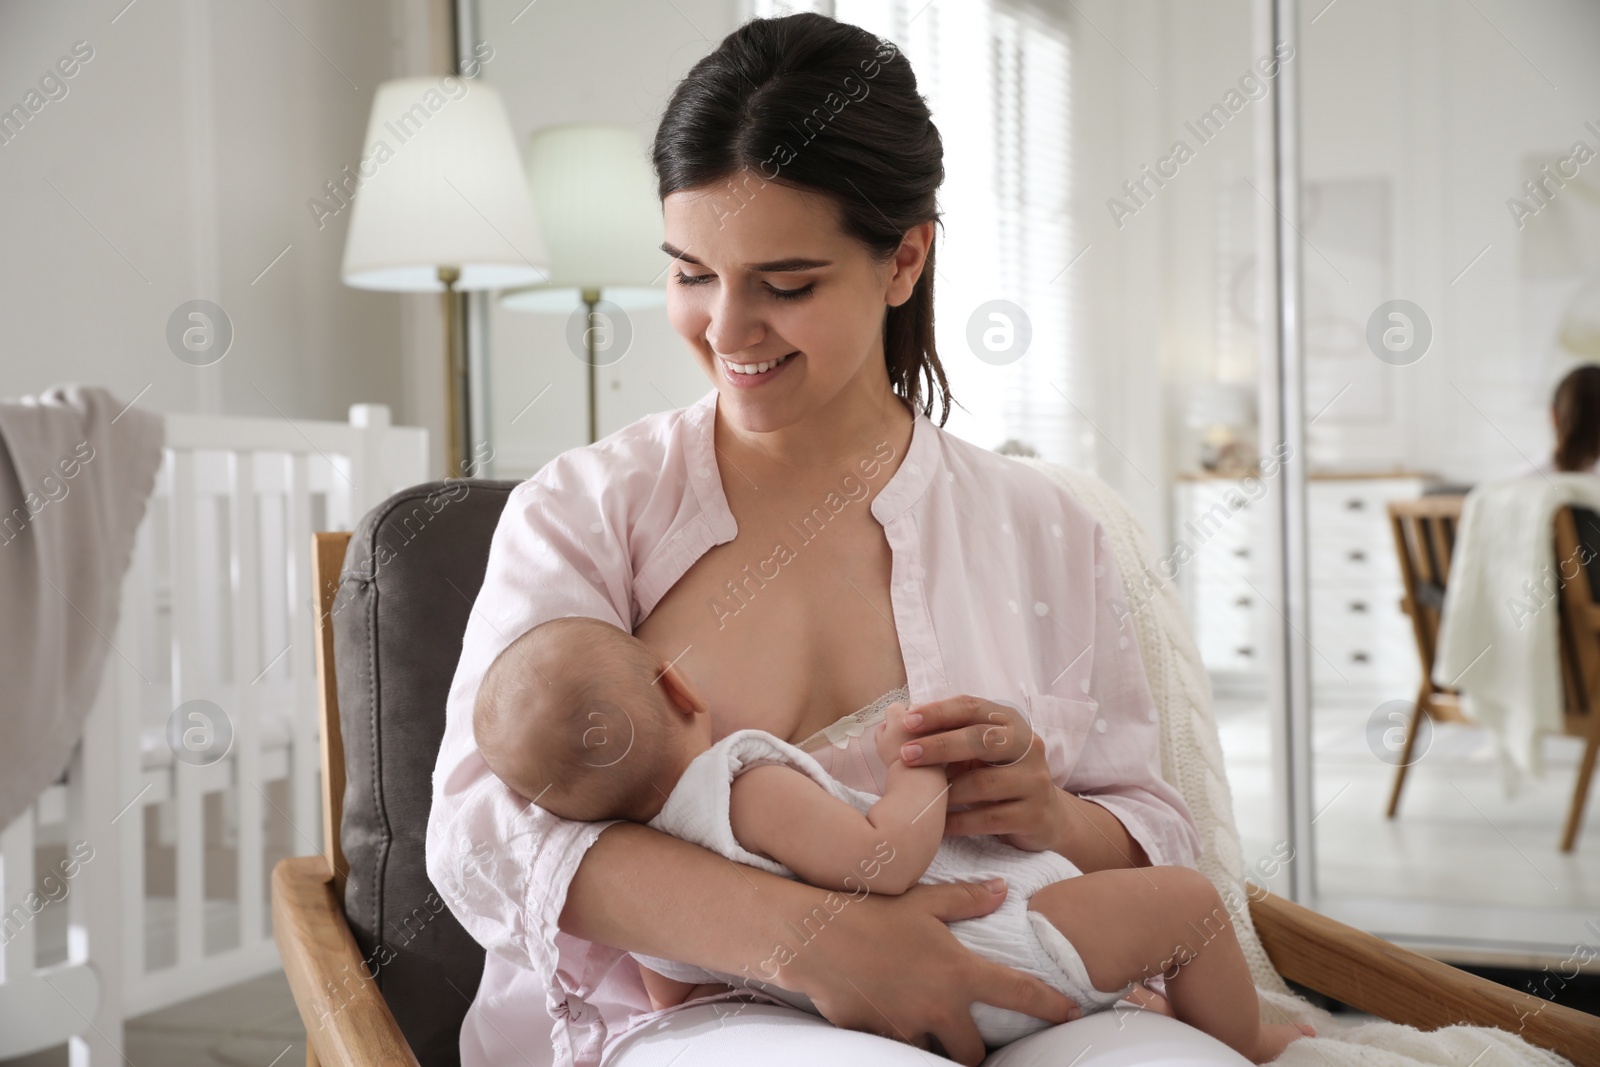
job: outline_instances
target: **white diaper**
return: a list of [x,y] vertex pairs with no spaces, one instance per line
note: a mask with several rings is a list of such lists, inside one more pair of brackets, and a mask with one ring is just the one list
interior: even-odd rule
[[[1002,906],[986,916],[947,924],[956,938],[983,957],[1034,975],[1077,1002],[1085,1015],[1111,1006],[1123,997],[1131,986],[1110,993],[1094,989],[1077,949],[1041,915],[1026,908],[1033,894],[1044,886],[1081,874],[1077,867],[1056,852],[1024,852],[992,836],[946,837],[920,882],[931,884],[977,881],[997,876],[1005,878],[1009,891]],[[729,810],[730,782],[745,770],[766,763],[785,764],[805,773],[833,795],[865,813],[881,798],[852,789],[829,776],[811,755],[763,730],[741,730],[729,735],[691,762],[659,815],[648,825],[736,861],[794,879],[788,867],[744,849],[733,835]],[[633,953],[642,964],[674,980],[697,983],[725,982],[740,988],[752,987],[793,1006],[819,1015],[807,997],[762,982],[757,968],[742,977]],[[1047,1027],[1045,1020],[975,1002],[970,1009],[984,1043],[995,1048]],[[800,927],[791,951],[803,951],[803,943],[819,934],[829,915],[822,913],[814,931],[809,920]]]

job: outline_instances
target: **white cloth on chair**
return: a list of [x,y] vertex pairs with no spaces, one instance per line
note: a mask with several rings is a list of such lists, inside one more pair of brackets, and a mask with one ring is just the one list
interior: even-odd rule
[[102,387],[55,386],[39,396],[0,402],[0,597],[6,606],[0,616],[0,778],[0,827],[17,817],[64,770],[94,700],[117,621],[122,580],[129,566],[136,534],[160,463],[165,426],[159,416],[125,406]]
[[1572,503],[1600,511],[1600,480],[1589,474],[1551,473],[1486,483],[1467,495],[1460,520],[1443,605],[1433,678],[1437,684],[1461,691],[1464,711],[1488,729],[1498,750],[1507,795],[1516,794],[1526,775],[1542,774],[1541,736],[1562,730],[1564,700],[1559,652],[1559,582],[1581,572],[1583,559],[1555,560],[1553,518],[1561,507]]

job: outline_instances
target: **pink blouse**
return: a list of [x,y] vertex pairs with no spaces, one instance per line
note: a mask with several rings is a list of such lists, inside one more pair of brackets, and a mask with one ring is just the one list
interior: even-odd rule
[[[623,1032],[654,1017],[636,967],[617,949],[580,940],[557,929],[567,890],[584,853],[609,823],[570,823],[520,799],[489,771],[475,747],[470,713],[486,667],[513,639],[549,618],[577,615],[601,618],[632,631],[704,552],[737,536],[712,443],[716,390],[684,409],[648,416],[592,445],[568,450],[513,490],[493,538],[486,574],[471,614],[447,705],[446,729],[436,768],[426,856],[430,878],[469,933],[489,950],[481,983],[461,1033],[463,1067],[509,1064],[592,1067]],[[892,548],[891,599],[912,704],[963,694],[1009,703],[1025,711],[1042,741],[1056,784],[1113,812],[1155,864],[1194,866],[1201,844],[1192,817],[1176,789],[1160,778],[1157,718],[1131,628],[1120,627],[1112,604],[1124,595],[1113,553],[1096,520],[1077,500],[1037,470],[947,433],[919,413],[906,456],[870,505]],[[846,785],[881,795],[867,759],[830,760]],[[830,516],[865,498],[866,485],[849,477],[824,502]],[[883,442],[873,458],[894,465],[893,446]]]

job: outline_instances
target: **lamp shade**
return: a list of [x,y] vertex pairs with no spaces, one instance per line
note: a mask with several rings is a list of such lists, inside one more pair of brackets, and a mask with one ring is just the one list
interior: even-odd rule
[[475,290],[527,285],[547,280],[548,261],[505,107],[496,89],[479,81],[450,76],[393,80],[378,86],[360,162],[353,170],[356,187],[342,270],[345,283],[358,288],[404,291],[443,291],[439,268],[458,270],[457,290]]
[[665,304],[662,215],[653,174],[638,136],[630,126],[607,124],[569,124],[544,128],[531,135],[526,156],[527,179],[550,259],[550,279],[542,286],[503,293],[500,305],[519,310],[568,311],[579,301],[576,290],[599,289],[607,299],[627,308]]

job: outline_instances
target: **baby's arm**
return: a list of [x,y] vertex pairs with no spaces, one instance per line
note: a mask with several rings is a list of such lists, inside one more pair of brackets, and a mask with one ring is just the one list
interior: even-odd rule
[[777,764],[755,767],[736,778],[731,788],[730,811],[733,833],[743,847],[783,864],[805,882],[818,887],[855,892],[865,883],[872,892],[895,896],[908,890],[924,873],[943,839],[948,783],[942,765],[910,768],[897,756],[900,746],[912,736],[901,721],[908,707],[896,703],[887,710],[885,724],[875,737],[888,770],[883,797],[864,814],[835,797],[799,770]]

